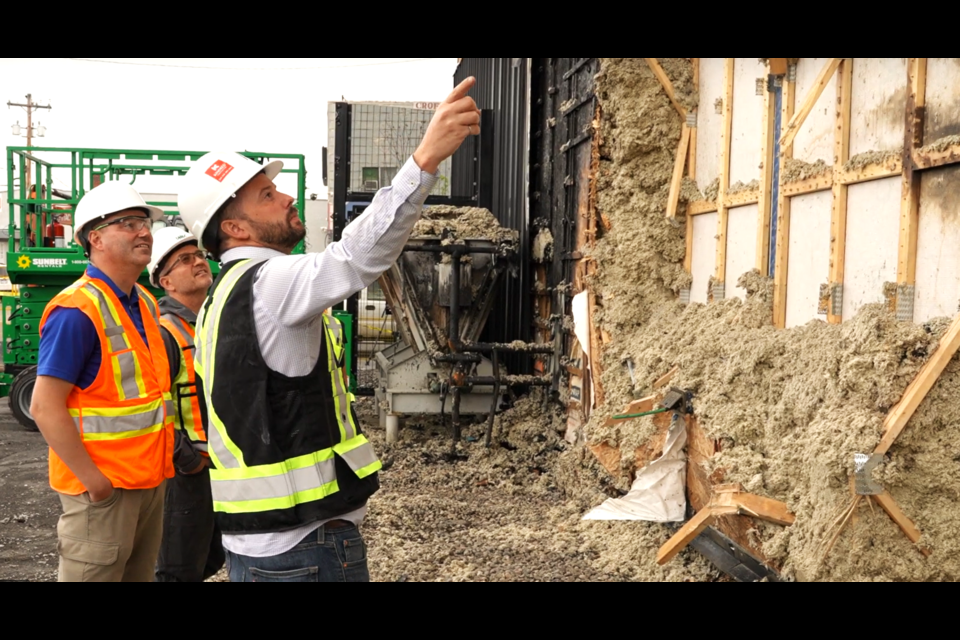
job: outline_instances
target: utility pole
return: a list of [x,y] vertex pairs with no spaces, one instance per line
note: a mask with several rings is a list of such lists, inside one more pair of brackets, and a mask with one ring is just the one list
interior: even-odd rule
[[[27,147],[32,147],[33,128],[32,117],[33,111],[37,109],[52,109],[51,105],[41,105],[32,101],[32,94],[26,94],[26,104],[19,103],[7,102],[8,107],[21,107],[25,109],[27,113],[27,122],[26,131]],[[29,189],[31,181],[31,164],[27,160],[26,175],[27,184],[25,188]],[[14,125],[14,135],[19,135],[19,125]],[[39,189],[36,196],[39,200]]]

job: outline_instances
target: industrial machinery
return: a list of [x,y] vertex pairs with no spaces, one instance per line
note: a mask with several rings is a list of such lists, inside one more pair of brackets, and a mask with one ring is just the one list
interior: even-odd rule
[[[180,176],[185,174],[191,162],[206,153],[202,151],[169,151],[20,147],[7,147],[7,158],[9,237],[7,269],[17,294],[3,296],[3,371],[0,375],[0,397],[8,395],[12,413],[25,428],[37,430],[30,410],[39,346],[39,323],[47,303],[64,288],[81,276],[88,263],[81,248],[73,242],[72,221],[75,207],[86,192],[106,180],[126,180],[134,184],[139,176]],[[282,173],[297,175],[296,195],[301,218],[304,210],[306,169],[303,155],[241,152],[259,162],[280,159],[286,163]],[[168,224],[175,224],[178,214],[175,196],[148,196],[147,203],[164,208],[168,216]],[[151,289],[145,271],[139,283]],[[30,188],[31,182],[40,186],[39,191]],[[302,243],[294,252],[303,253]]]
[[411,238],[396,264],[380,278],[381,285],[394,313],[396,325],[404,340],[376,354],[379,383],[376,391],[382,427],[386,428],[388,442],[398,439],[400,418],[405,415],[434,414],[445,415],[448,399],[452,421],[454,449],[460,440],[461,416],[466,415],[488,415],[486,445],[490,444],[494,419],[502,392],[513,386],[551,386],[552,378],[537,376],[510,376],[500,361],[504,353],[515,353],[543,357],[554,354],[555,345],[482,343],[478,341],[496,298],[501,278],[518,252],[515,238],[457,238],[446,229],[440,236]]

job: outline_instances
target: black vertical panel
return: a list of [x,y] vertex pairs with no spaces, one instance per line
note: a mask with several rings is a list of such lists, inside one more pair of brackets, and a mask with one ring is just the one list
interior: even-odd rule
[[[453,160],[452,195],[457,196],[472,196],[478,192],[476,175],[490,175],[492,180],[491,210],[503,227],[517,230],[520,235],[520,253],[516,272],[506,277],[498,305],[493,309],[484,334],[484,340],[502,342],[517,340],[531,341],[533,334],[533,312],[531,256],[532,239],[526,199],[526,125],[529,109],[527,98],[527,58],[464,58],[455,75],[455,84],[471,76],[477,77],[477,84],[471,92],[479,108],[492,111],[488,125],[493,127],[492,168],[484,166],[478,174],[473,168],[478,155],[477,140],[471,140],[458,151]],[[511,370],[520,373],[530,373],[531,367],[530,358],[517,358],[507,363]]]

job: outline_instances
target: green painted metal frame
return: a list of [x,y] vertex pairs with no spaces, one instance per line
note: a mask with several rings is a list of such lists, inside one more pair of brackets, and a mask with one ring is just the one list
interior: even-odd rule
[[[43,224],[55,205],[75,207],[86,192],[93,188],[97,176],[97,183],[132,175],[132,184],[139,175],[179,176],[186,173],[190,163],[207,153],[203,151],[174,151],[41,147],[6,147],[8,197],[9,237],[7,268],[11,282],[20,288],[20,295],[3,297],[4,329],[4,363],[8,372],[35,364],[39,341],[38,325],[43,306],[57,293],[80,277],[88,263],[80,247],[67,237],[67,246],[62,248],[23,246],[22,230],[27,228],[28,206],[37,206]],[[295,161],[296,167],[285,167],[281,173],[297,175],[296,199],[301,219],[304,218],[306,195],[306,169],[304,155],[255,152],[239,152],[261,163],[271,160]],[[53,198],[54,170],[69,170],[69,198]],[[45,187],[45,197],[30,198],[26,176],[29,162],[33,183]],[[176,215],[177,202],[160,202],[150,200],[149,204],[173,209],[167,214]],[[9,389],[10,375],[0,376],[0,396],[5,396]],[[57,215],[70,214],[72,225],[73,209],[56,209]],[[139,282],[158,293],[150,286],[145,271]],[[36,229],[37,242],[42,242],[43,229]],[[302,242],[293,253],[304,253]]]

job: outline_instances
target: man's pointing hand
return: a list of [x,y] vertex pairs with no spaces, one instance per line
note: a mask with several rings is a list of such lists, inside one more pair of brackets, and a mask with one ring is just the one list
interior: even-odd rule
[[466,95],[476,83],[476,78],[470,77],[459,84],[437,109],[420,145],[414,155],[414,159],[422,171],[433,174],[438,170],[440,164],[454,153],[469,135],[478,135],[480,131],[480,112],[473,99]]

